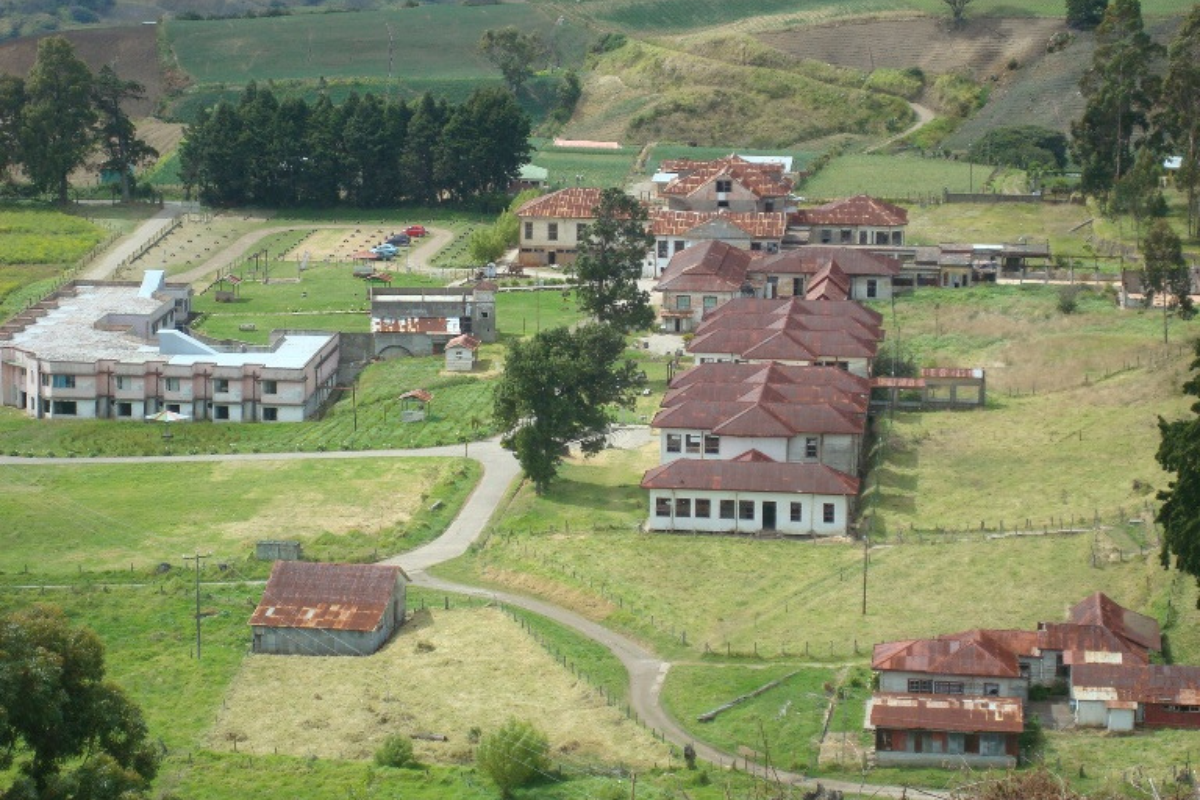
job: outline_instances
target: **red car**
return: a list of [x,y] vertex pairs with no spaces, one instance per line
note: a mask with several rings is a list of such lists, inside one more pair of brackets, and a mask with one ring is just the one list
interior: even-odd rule
[[425,227],[421,225],[412,225],[405,229],[404,233],[411,237],[423,237],[427,235],[427,231]]

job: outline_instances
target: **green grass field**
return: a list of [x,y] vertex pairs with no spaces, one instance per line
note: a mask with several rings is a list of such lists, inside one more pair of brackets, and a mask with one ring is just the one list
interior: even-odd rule
[[[28,571],[45,576],[126,570],[143,577],[161,562],[174,560],[179,553],[210,551],[216,561],[247,561],[253,558],[254,542],[261,539],[300,540],[308,557],[351,561],[408,550],[441,532],[468,495],[478,475],[478,464],[450,459],[355,459],[348,460],[126,464],[0,467],[0,518],[8,521],[0,535],[0,572],[9,573]],[[439,500],[443,506],[431,513],[427,508]]]
[[653,175],[663,160],[684,158],[700,160],[711,160],[725,157],[735,152],[740,155],[750,155],[789,156],[793,158],[793,171],[803,171],[820,153],[809,150],[772,151],[723,147],[689,147],[685,145],[659,144],[653,147],[645,169],[646,175]]
[[625,147],[618,150],[601,150],[554,147],[552,140],[534,140],[535,151],[531,159],[533,164],[549,169],[549,184],[552,189],[580,186],[605,188],[625,186],[639,149],[635,147]]
[[991,168],[942,159],[902,156],[857,154],[838,157],[816,175],[805,181],[796,191],[812,202],[816,202],[862,194],[902,201],[929,198],[940,199],[943,190],[966,192],[972,185],[979,191]]

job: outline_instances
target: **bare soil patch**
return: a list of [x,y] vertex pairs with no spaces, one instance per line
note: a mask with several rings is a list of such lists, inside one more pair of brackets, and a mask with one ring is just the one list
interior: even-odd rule
[[[165,77],[159,63],[156,40],[158,29],[156,25],[137,24],[129,26],[66,31],[49,34],[62,36],[72,43],[78,56],[95,74],[105,65],[111,66],[122,79],[140,82],[146,89],[146,99],[127,103],[126,110],[132,117],[144,117],[152,113],[159,99],[165,92]],[[26,76],[35,59],[38,41],[45,36],[13,40],[0,45],[0,72]]]
[[596,691],[560,665],[510,618],[494,608],[418,612],[381,651],[365,658],[249,655],[234,681],[208,741],[211,748],[241,752],[264,754],[275,752],[323,758],[368,759],[390,734],[432,733],[446,735],[447,742],[413,741],[418,760],[429,763],[468,763],[473,757],[472,728],[486,733],[511,716],[529,720],[547,733],[555,761],[620,763],[641,768],[668,762],[667,748],[604,701]]
[[950,27],[942,19],[924,18],[859,21],[757,34],[760,40],[791,55],[867,71],[882,67],[895,68],[918,67],[927,72],[936,74],[967,69],[977,78],[1002,74],[1011,59],[1024,64],[1040,57],[1051,34],[1065,27],[1058,19],[992,18],[969,19],[961,28]]

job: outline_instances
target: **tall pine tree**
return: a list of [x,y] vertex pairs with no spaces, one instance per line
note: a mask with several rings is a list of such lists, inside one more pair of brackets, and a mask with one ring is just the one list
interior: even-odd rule
[[92,98],[93,77],[87,66],[77,57],[71,44],[64,37],[52,36],[39,41],[35,62],[26,81],[26,98],[21,125],[20,141],[23,167],[38,191],[52,192],[60,203],[68,202],[68,177],[72,171],[82,165],[95,144],[94,127],[97,117]]
[[1181,156],[1182,163],[1175,177],[1176,185],[1186,193],[1188,234],[1193,238],[1200,234],[1200,5],[1194,5],[1170,46],[1168,67],[1163,86],[1160,121],[1166,133],[1172,154]]

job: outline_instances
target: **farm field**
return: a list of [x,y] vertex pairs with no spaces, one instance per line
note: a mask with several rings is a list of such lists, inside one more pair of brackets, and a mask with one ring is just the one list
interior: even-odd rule
[[966,192],[972,185],[979,191],[992,168],[946,159],[905,156],[854,154],[835,158],[821,171],[801,184],[796,190],[810,202],[819,202],[861,194],[866,194],[904,204],[940,198],[944,190]]
[[1088,239],[1093,232],[1103,238],[1118,240],[1122,237],[1112,222],[1095,215],[1091,207],[1064,203],[1014,203],[976,204],[960,203],[908,207],[909,217],[906,239],[909,244],[930,245],[952,242],[1016,242],[1023,237],[1030,242],[1048,242],[1052,254],[1086,260],[1081,269],[1099,268],[1104,272],[1119,272],[1116,260],[1094,260],[1087,255]]
[[685,145],[657,144],[651,148],[645,171],[647,175],[653,175],[663,160],[685,158],[699,160],[713,160],[725,157],[733,153],[744,156],[768,155],[773,156],[789,156],[793,158],[793,169],[798,172],[806,169],[808,165],[819,156],[819,152],[808,150],[788,150],[784,151],[772,150],[737,149],[726,147],[690,147]]
[[559,147],[554,146],[552,140],[534,140],[532,143],[536,149],[531,158],[532,163],[549,170],[549,186],[551,190],[577,186],[605,188],[625,185],[639,151],[637,147],[624,147],[618,150]]
[[[141,577],[182,552],[209,551],[216,561],[252,564],[254,542],[263,539],[299,540],[310,558],[356,561],[407,550],[439,534],[465,500],[480,473],[477,463],[454,459],[377,459],[334,460],[172,462],[145,464],[74,464],[67,466],[0,466],[0,519],[7,521],[0,536],[0,572],[31,571],[43,576],[127,570]],[[435,501],[442,504],[435,512],[427,510]]]

